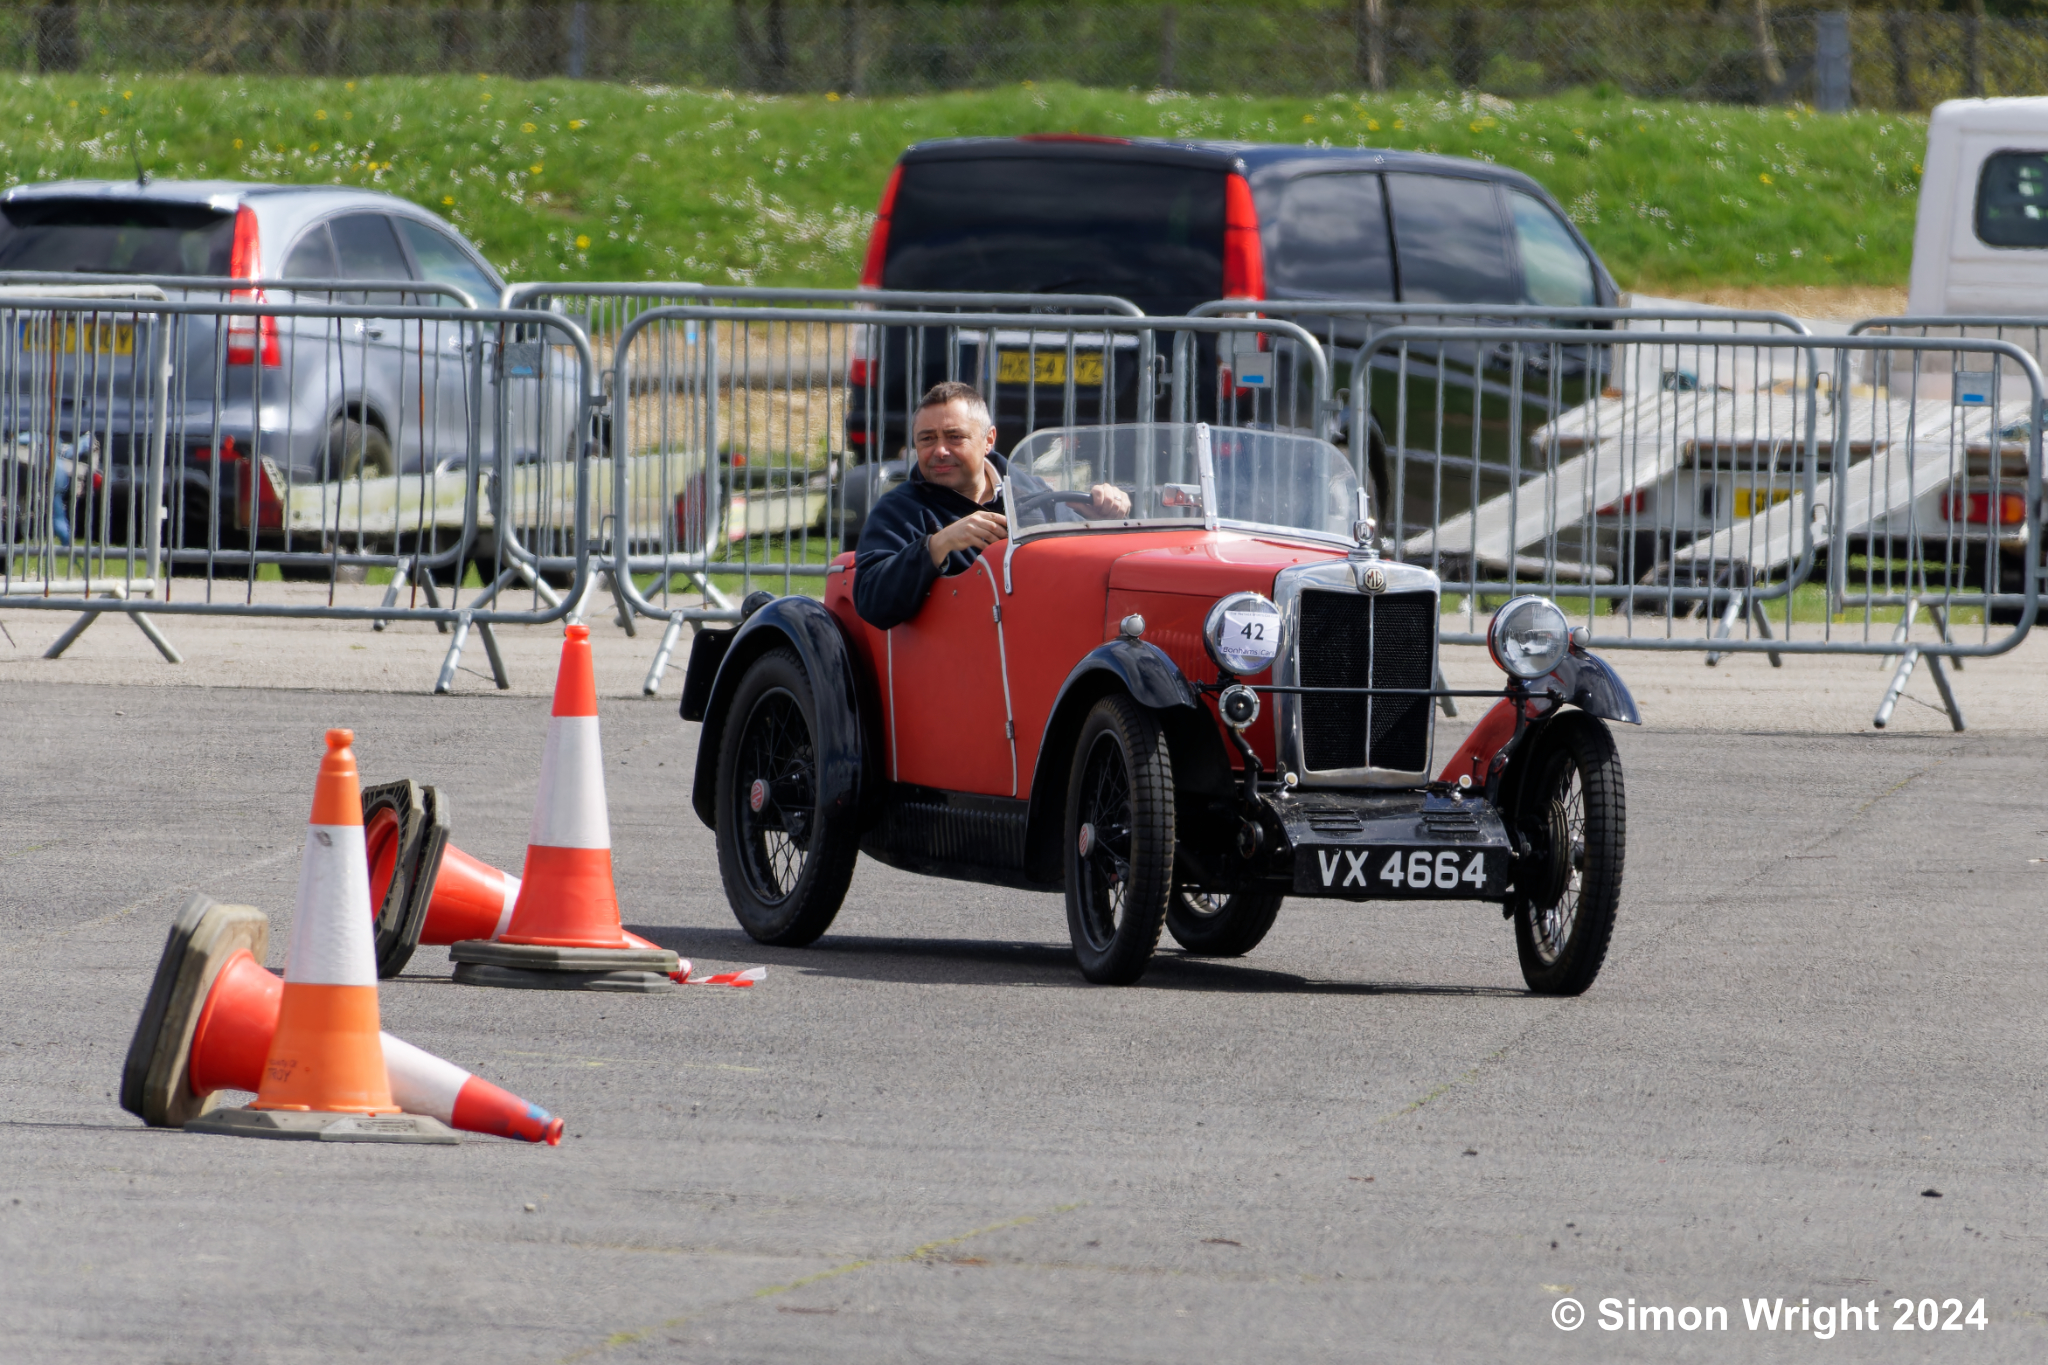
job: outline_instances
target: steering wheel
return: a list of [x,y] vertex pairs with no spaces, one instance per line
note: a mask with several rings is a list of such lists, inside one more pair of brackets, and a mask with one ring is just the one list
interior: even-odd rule
[[1064,490],[1046,490],[1021,499],[1017,509],[1020,516],[1026,515],[1056,504],[1093,505],[1093,493]]

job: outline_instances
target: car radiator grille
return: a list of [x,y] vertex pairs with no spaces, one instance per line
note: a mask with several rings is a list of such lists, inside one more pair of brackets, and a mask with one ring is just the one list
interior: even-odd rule
[[[1348,592],[1310,590],[1302,592],[1297,650],[1297,676],[1304,687],[1380,687],[1425,688],[1432,686],[1436,617],[1436,594],[1424,591],[1374,596]],[[1400,771],[1422,771],[1428,759],[1431,699],[1424,697],[1348,697],[1307,694],[1301,700],[1304,765],[1310,772],[1371,767]]]

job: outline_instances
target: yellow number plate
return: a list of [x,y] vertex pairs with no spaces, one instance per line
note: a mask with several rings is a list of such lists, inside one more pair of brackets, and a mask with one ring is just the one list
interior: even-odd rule
[[1769,490],[1756,488],[1738,487],[1734,492],[1734,516],[1739,519],[1752,517],[1763,511],[1766,506],[1774,506],[1788,500],[1792,490],[1783,488]]
[[[1001,351],[998,356],[997,379],[1002,384],[1064,385],[1067,378],[1067,356],[1064,350]],[[1077,386],[1100,387],[1103,382],[1103,358],[1101,352],[1076,352],[1073,379]]]
[[21,323],[22,345],[26,350],[78,353],[87,351],[124,356],[132,356],[134,348],[133,324],[87,319],[67,318],[59,324],[36,323],[25,320]]

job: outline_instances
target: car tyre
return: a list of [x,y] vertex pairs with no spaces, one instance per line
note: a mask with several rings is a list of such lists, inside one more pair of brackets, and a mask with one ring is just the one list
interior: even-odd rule
[[1272,927],[1284,899],[1280,894],[1253,892],[1218,894],[1177,886],[1167,912],[1166,929],[1180,946],[1191,955],[1213,957],[1239,957],[1249,952],[1260,943]]
[[817,705],[811,683],[794,651],[778,647],[753,662],[737,685],[720,744],[715,805],[717,859],[728,900],[742,928],[759,943],[785,947],[808,946],[828,929],[844,900],[859,849],[855,812],[821,808],[813,737],[817,732]]
[[1595,717],[1573,711],[1558,718],[1539,736],[1528,777],[1521,786],[1513,823],[1532,849],[1515,874],[1516,887],[1508,903],[1525,983],[1537,994],[1568,996],[1584,993],[1598,975],[1611,940],[1621,891],[1625,842],[1625,791],[1619,758],[1608,728]]
[[1157,719],[1127,695],[1116,693],[1097,701],[1083,722],[1072,761],[1065,805],[1064,874],[1070,935],[1082,973],[1091,983],[1127,985],[1141,978],[1155,951],[1173,892],[1174,796],[1170,753]]
[[334,478],[343,481],[360,477],[367,478],[387,477],[396,473],[395,457],[388,437],[380,428],[343,417],[333,422],[328,435],[326,463]]

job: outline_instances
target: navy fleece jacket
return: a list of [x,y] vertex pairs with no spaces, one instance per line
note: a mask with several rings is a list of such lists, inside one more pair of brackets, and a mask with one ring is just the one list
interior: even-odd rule
[[[947,556],[943,567],[934,564],[928,550],[929,536],[977,510],[1003,512],[1001,491],[985,505],[952,490],[926,481],[914,459],[907,480],[883,496],[872,508],[862,528],[855,559],[854,601],[857,613],[870,624],[883,631],[914,617],[937,579],[968,571],[980,551],[956,550]],[[1008,466],[1004,456],[991,452],[988,458],[1000,477],[1008,478]]]

